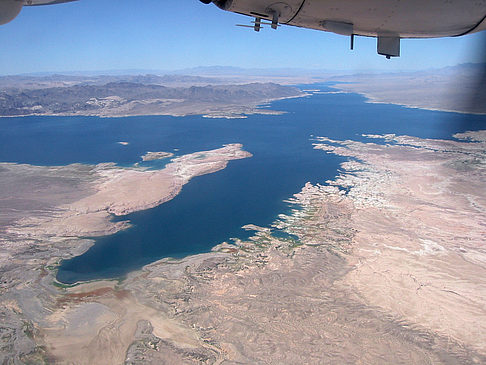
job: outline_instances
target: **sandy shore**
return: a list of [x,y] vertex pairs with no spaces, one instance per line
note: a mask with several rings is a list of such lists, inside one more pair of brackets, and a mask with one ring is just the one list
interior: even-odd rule
[[378,95],[371,92],[362,91],[358,88],[350,88],[346,90],[348,91],[343,90],[340,92],[345,93],[355,92],[363,96],[367,99],[365,103],[376,104],[390,104],[402,106],[407,108],[416,109],[420,109],[434,111],[450,112],[454,113],[465,114],[482,115],[486,115],[486,112],[476,112],[468,110],[464,110],[467,108],[459,107],[452,107],[444,105],[442,106],[432,106],[428,103],[423,103],[422,101],[408,102],[404,102],[399,96],[393,97],[388,96],[390,95]]
[[345,92],[352,92],[360,94],[366,98],[368,103],[400,105],[409,108],[482,115],[486,114],[484,95],[477,96],[479,91],[476,79],[469,77],[463,79],[459,76],[447,75],[417,75],[404,73],[402,74],[364,75],[358,75],[354,77],[345,77],[337,79],[346,82],[334,84],[332,88]]

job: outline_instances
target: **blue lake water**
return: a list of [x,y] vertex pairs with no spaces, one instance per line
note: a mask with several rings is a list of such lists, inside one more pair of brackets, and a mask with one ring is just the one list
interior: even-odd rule
[[[115,118],[79,117],[33,117],[0,119],[0,161],[46,165],[63,165],[77,162],[93,164],[103,162],[113,162],[126,167],[140,161],[140,156],[149,151],[163,151],[174,152],[178,155],[216,148],[228,143],[242,143],[245,149],[253,154],[252,158],[230,162],[225,170],[195,178],[183,187],[181,193],[172,200],[155,208],[116,218],[130,221],[134,227],[116,234],[96,239],[95,245],[82,255],[62,262],[57,275],[58,280],[65,283],[103,278],[119,277],[144,265],[164,257],[177,257],[209,251],[213,246],[232,237],[245,238],[250,234],[240,229],[244,224],[268,225],[289,208],[283,201],[299,191],[306,182],[322,183],[336,175],[339,164],[344,159],[312,149],[311,135],[342,139],[365,140],[360,134],[375,134],[394,133],[421,137],[450,139],[453,133],[486,128],[486,117],[406,108],[392,105],[366,103],[364,98],[355,94],[315,94],[309,97],[277,101],[271,104],[272,109],[286,111],[284,115],[253,115],[245,119],[209,119],[198,116],[178,117],[153,116]],[[325,85],[319,85],[321,91],[331,90]],[[119,141],[130,142],[127,146],[119,145]]]

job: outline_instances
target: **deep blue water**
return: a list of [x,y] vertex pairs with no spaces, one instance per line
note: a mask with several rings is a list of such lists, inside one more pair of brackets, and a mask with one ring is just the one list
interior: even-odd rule
[[[62,165],[77,162],[88,163],[113,162],[128,166],[140,161],[140,156],[149,151],[174,151],[179,155],[197,151],[218,148],[227,143],[240,143],[255,156],[243,160],[231,161],[225,170],[192,179],[174,199],[158,207],[117,218],[130,220],[134,227],[116,234],[97,239],[96,244],[83,255],[62,262],[57,275],[58,280],[65,283],[102,278],[117,277],[163,257],[178,257],[207,251],[215,245],[232,237],[246,238],[250,233],[241,230],[240,226],[251,223],[266,227],[281,213],[289,209],[283,201],[299,191],[306,182],[323,182],[334,177],[342,158],[312,149],[311,135],[342,139],[364,140],[360,134],[396,133],[421,137],[450,139],[454,133],[486,127],[486,117],[406,108],[393,105],[367,104],[361,96],[354,94],[316,94],[310,97],[284,100],[272,103],[271,109],[286,111],[285,115],[271,116],[254,115],[244,119],[209,119],[198,116],[178,117],[152,116],[102,119],[95,117],[33,117],[0,119],[0,161],[48,165]],[[119,141],[129,141],[129,146],[120,146]],[[328,90],[325,85],[320,85],[321,90]]]

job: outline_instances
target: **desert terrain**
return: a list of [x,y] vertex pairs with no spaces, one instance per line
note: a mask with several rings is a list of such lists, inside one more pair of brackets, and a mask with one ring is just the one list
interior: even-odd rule
[[484,86],[486,80],[485,63],[481,64],[467,64],[431,70],[373,74],[369,73],[364,73],[353,75],[346,75],[329,78],[338,82],[334,87],[342,91],[363,94],[370,103],[385,103],[402,105],[407,107],[465,113],[486,114],[486,92]]
[[[179,260],[163,259],[128,275],[125,280],[97,281],[71,286],[55,284],[55,265],[59,258],[81,253],[91,243],[76,237],[76,232],[51,229],[66,216],[59,212],[45,224],[47,210],[39,206],[34,231],[28,232],[25,217],[7,223],[7,229],[2,231],[2,361],[91,364],[122,363],[221,363],[353,363],[478,364],[486,361],[485,260],[484,250],[486,199],[484,194],[486,137],[483,131],[455,136],[461,140],[428,140],[404,136],[368,136],[370,142],[336,141],[321,136],[310,142],[321,151],[348,157],[339,176],[323,185],[308,184],[288,202],[296,207],[290,215],[283,215],[270,227],[247,226],[255,232],[251,240],[219,244],[211,252]],[[124,190],[137,175],[132,171],[114,174],[110,167],[102,178],[91,172],[79,184],[86,187],[76,201],[68,192],[55,210],[83,215],[96,211],[119,213],[142,208],[132,201],[111,203],[107,193],[114,182]],[[224,167],[227,160],[249,156],[234,144],[215,151],[202,166],[191,166],[194,156],[183,157],[159,172],[150,172],[143,181],[162,178],[156,174],[178,174],[182,178]],[[163,201],[170,190],[155,193],[149,189],[139,198],[148,205]],[[25,166],[18,166],[22,174],[40,172]],[[288,233],[286,239],[274,234],[276,230]],[[72,166],[61,172],[68,178]],[[43,235],[36,234],[41,226],[46,228]],[[17,166],[5,165],[3,171]]]
[[[287,202],[292,209],[265,228],[249,224],[243,227],[253,233],[249,239],[221,242],[209,252],[180,259],[165,258],[132,272],[122,279],[93,281],[68,285],[55,280],[59,261],[84,253],[94,243],[93,238],[130,228],[130,222],[110,218],[150,208],[171,200],[194,177],[222,170],[234,160],[252,157],[241,144],[229,144],[217,149],[176,156],[166,151],[146,151],[140,161],[168,160],[160,170],[139,166],[123,167],[113,164],[52,166],[0,163],[0,362],[35,364],[339,364],[486,364],[486,189],[486,131],[459,133],[449,140],[428,139],[390,134],[362,136],[359,140],[335,140],[322,136],[310,138],[309,146],[320,152],[345,158],[335,179],[316,184],[308,183]],[[385,92],[387,81],[375,86],[363,80],[333,86],[342,90],[363,93],[379,101],[433,109],[482,112],[470,109],[467,103],[448,109],[429,92],[424,104],[410,98],[421,78],[409,82],[402,95]],[[27,80],[3,80],[9,93],[16,87],[35,93],[71,91],[75,98],[96,88],[106,91],[106,79],[88,81],[57,79],[32,84]],[[230,109],[212,104],[210,116],[238,117],[240,112],[254,113],[253,104],[277,97],[261,91]],[[219,95],[238,85],[211,79]],[[125,80],[115,78],[113,88],[123,82],[163,82],[154,78]],[[170,87],[184,93],[190,92],[177,77]],[[114,104],[97,104],[96,112],[111,110]],[[150,91],[168,91],[158,85],[140,87]],[[269,88],[292,93],[286,97],[279,91],[278,98],[295,96],[293,89]],[[204,88],[208,79],[189,79]],[[466,101],[470,89],[457,91]],[[428,87],[444,90],[444,84],[439,82]],[[189,113],[206,113],[196,108]]]

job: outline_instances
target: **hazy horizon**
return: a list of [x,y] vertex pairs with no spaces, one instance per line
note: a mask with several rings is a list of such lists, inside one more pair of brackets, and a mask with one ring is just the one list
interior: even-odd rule
[[481,62],[467,62],[451,66],[429,67],[408,70],[392,69],[383,70],[367,69],[348,70],[344,69],[305,68],[291,67],[284,68],[274,67],[253,68],[224,65],[196,66],[190,68],[172,69],[145,69],[141,68],[123,69],[76,70],[56,71],[57,70],[8,74],[0,74],[0,77],[12,77],[16,76],[33,77],[41,77],[57,75],[64,76],[91,76],[95,77],[104,76],[147,75],[172,75],[176,76],[191,75],[195,76],[198,75],[233,75],[237,73],[250,76],[283,76],[290,72],[295,73],[290,76],[298,76],[302,75],[313,76],[326,75],[333,74],[346,75],[362,73],[391,73],[433,71],[471,65],[485,65]]

